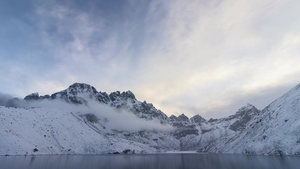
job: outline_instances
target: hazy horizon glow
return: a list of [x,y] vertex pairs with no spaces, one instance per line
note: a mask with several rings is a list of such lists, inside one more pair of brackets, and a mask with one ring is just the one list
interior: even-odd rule
[[254,1],[213,0],[209,1],[201,0],[171,0],[161,1],[157,0],[141,1],[126,0],[104,1],[83,0],[65,1],[30,1],[5,0],[0,2],[0,59],[1,75],[0,92],[22,97],[34,92],[38,92],[42,95],[49,94],[65,89],[75,82],[87,83],[94,86],[98,91],[110,92],[131,90],[140,101],[146,100],[168,115],[184,113],[189,116],[199,114],[206,118],[213,118],[224,117],[235,113],[238,108],[250,103],[262,109],[275,99],[300,82],[300,56],[300,34],[299,9],[300,1],[292,0],[278,0]]

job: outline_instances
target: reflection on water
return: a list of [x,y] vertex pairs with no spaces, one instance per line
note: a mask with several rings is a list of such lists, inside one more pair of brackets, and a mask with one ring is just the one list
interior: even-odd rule
[[92,155],[94,156],[86,155],[83,156],[77,155],[37,156],[0,156],[0,168],[3,169],[76,169],[98,169],[102,168],[109,169],[114,169],[118,168],[123,169],[181,169],[246,169],[288,169],[299,168],[300,164],[300,157],[290,157],[268,156],[254,156],[234,155],[200,154],[154,154],[150,155]]

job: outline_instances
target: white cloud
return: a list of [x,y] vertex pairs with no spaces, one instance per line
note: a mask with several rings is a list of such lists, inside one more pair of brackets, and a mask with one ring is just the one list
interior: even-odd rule
[[[299,63],[300,59],[297,54],[300,50],[295,46],[299,46],[298,29],[300,25],[295,16],[300,16],[300,12],[294,8],[290,11],[289,6],[297,6],[298,1],[229,1],[211,1],[207,5],[200,1],[178,1],[165,4],[168,15],[157,27],[157,32],[161,31],[161,42],[154,41],[143,64],[147,65],[141,73],[143,83],[138,90],[138,94],[147,100],[151,100],[156,105],[167,113],[182,111],[188,114],[211,112],[216,109],[219,114],[214,113],[214,116],[221,117],[232,113],[241,106],[247,103],[249,96],[258,95],[257,101],[265,97],[258,94],[270,88],[296,85],[298,81],[297,77],[300,73]],[[264,98],[270,102],[276,98]],[[182,107],[193,107],[193,112],[188,108]],[[292,79],[285,78],[293,75]],[[226,111],[222,112],[222,106]]]
[[[100,119],[100,123],[104,123],[107,128],[112,130],[127,131],[132,132],[145,131],[143,130],[150,131],[172,131],[174,128],[170,125],[165,125],[161,124],[159,120],[148,120],[139,118],[131,112],[124,110],[119,110],[112,107],[108,105],[99,103],[94,100],[89,99],[88,96],[82,95],[78,97],[81,97],[88,101],[88,105],[82,105],[70,104],[65,102],[61,100],[46,100],[32,101],[28,102],[23,100],[21,100],[17,103],[19,107],[28,108],[32,107],[45,108],[60,110],[67,112],[71,112],[76,113],[82,116],[88,114],[92,114],[96,117]],[[8,96],[0,93],[0,105],[10,98]]]

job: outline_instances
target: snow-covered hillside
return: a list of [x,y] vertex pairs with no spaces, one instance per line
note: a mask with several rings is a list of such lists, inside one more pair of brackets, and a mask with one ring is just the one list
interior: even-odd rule
[[[127,122],[118,121],[123,124],[113,124],[118,122],[112,115],[106,116],[100,112],[95,111],[89,112],[82,107],[78,107],[78,111],[69,111],[65,109],[60,110],[56,108],[16,108],[0,106],[0,120],[1,124],[0,133],[0,155],[48,154],[97,154],[121,152],[128,150],[138,153],[147,153],[163,151],[174,149],[178,146],[178,141],[171,138],[166,137],[166,132],[173,130],[170,126],[161,125],[159,122],[151,122],[133,117],[128,117],[122,120],[132,120]],[[159,149],[156,141],[152,139],[161,137],[166,139],[168,143],[174,142],[174,148],[167,145],[165,150],[162,145]],[[108,108],[101,108],[111,113],[122,114],[113,111]],[[137,122],[133,126],[129,126],[131,122]],[[148,134],[151,140],[148,139]]]
[[23,99],[12,99],[1,102],[0,111],[0,155],[51,154],[96,154],[119,153],[152,153],[176,150],[194,150],[203,152],[226,153],[265,154],[282,154],[299,155],[300,151],[300,108],[300,84],[278,99],[261,111],[249,104],[241,108],[234,114],[226,118],[205,120],[200,115],[196,115],[190,119],[183,114],[177,117],[173,115],[169,117],[149,103],[138,101],[132,92],[114,92],[110,94],[99,92],[93,87],[87,84],[75,83],[67,89],[50,95],[41,96],[37,93],[30,94]]
[[224,141],[218,142],[217,146],[211,148],[210,151],[213,152],[238,153],[251,154],[263,154],[268,155],[272,154],[279,155],[300,155],[300,83],[281,97],[276,100],[265,108],[250,121],[242,132],[229,139]]

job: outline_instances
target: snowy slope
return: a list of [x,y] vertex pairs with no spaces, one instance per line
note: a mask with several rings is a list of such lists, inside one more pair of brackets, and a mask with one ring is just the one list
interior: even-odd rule
[[[0,120],[1,124],[0,133],[0,155],[10,154],[11,155],[38,154],[96,154],[122,152],[127,149],[133,150],[137,153],[145,153],[158,152],[161,150],[157,146],[157,144],[152,143],[144,144],[143,140],[128,139],[126,134],[135,133],[135,135],[139,136],[138,132],[133,131],[129,128],[124,128],[124,131],[119,132],[117,126],[110,125],[108,121],[100,114],[96,113],[91,116],[91,114],[84,112],[71,112],[64,110],[45,108],[31,108],[27,109],[17,108],[11,108],[0,106]],[[150,137],[156,138],[164,136],[164,130],[159,130],[160,132],[156,134],[152,131]],[[144,133],[147,133],[147,129],[143,129]],[[146,121],[143,122],[147,125]]]
[[230,139],[219,143],[218,145],[210,149],[211,152],[240,153],[250,154],[281,155],[300,155],[300,83],[281,97],[276,100],[264,109],[249,122],[244,130]]

